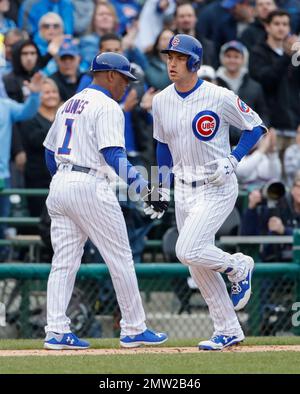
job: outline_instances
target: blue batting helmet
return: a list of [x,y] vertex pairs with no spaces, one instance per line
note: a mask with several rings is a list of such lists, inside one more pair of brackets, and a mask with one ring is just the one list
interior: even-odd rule
[[202,52],[203,52],[201,43],[195,38],[189,35],[183,34],[178,34],[172,37],[167,48],[161,51],[161,53],[167,53],[171,51],[181,53],[189,56],[187,63],[187,67],[189,71],[194,72],[198,71],[201,65],[202,59]]
[[91,66],[90,70],[95,72],[106,71],[116,71],[126,76],[129,80],[136,81],[137,79],[131,72],[130,63],[126,57],[120,54],[112,52],[103,52],[103,53],[96,55],[93,60]]

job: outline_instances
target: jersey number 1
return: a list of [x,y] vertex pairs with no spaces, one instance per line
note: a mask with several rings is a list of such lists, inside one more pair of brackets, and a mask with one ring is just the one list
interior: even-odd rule
[[69,145],[72,134],[72,128],[74,120],[75,119],[67,118],[65,122],[66,130],[66,134],[63,143],[62,147],[58,148],[58,154],[62,154],[69,155],[71,151],[72,150],[68,147]]

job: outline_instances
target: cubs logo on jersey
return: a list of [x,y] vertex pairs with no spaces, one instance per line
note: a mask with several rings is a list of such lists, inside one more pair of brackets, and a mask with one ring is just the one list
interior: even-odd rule
[[192,122],[192,126],[194,134],[198,139],[204,141],[208,141],[212,139],[214,137],[218,130],[220,122],[219,116],[214,112],[213,111],[205,110],[206,111],[202,111],[195,116]]
[[250,108],[249,106],[238,97],[237,99],[237,103],[238,107],[239,108],[241,112],[245,113],[249,113],[251,109]]

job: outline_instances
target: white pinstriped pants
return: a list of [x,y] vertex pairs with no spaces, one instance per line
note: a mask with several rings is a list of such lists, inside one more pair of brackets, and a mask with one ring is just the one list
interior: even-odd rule
[[99,178],[85,173],[65,171],[57,171],[51,182],[49,195],[46,202],[51,221],[51,237],[54,253],[51,271],[48,281],[47,298],[47,321],[46,332],[52,331],[60,333],[70,332],[70,320],[65,314],[72,295],[77,272],[80,266],[85,243],[88,237],[98,249],[108,266],[122,315],[121,326],[121,335],[134,335],[142,332],[146,329],[145,320],[145,315],[140,295],[124,218],[119,204],[115,195],[104,177]]
[[215,334],[232,335],[236,335],[241,334],[242,330],[235,312],[224,281],[221,275],[218,271],[223,271],[225,261],[232,256],[218,248],[214,245],[215,235],[233,208],[238,194],[238,187],[235,175],[232,175],[231,179],[226,185],[219,187],[207,184],[193,189],[189,186],[176,181],[175,194],[176,219],[179,235],[176,246],[176,255],[181,262],[189,267],[191,275],[198,287],[209,308],[210,315],[213,321]]

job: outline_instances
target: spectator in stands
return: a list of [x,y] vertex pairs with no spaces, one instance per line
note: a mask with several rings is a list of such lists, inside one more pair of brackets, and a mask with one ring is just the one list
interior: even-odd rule
[[178,4],[176,8],[174,24],[175,28],[174,33],[176,34],[181,33],[190,35],[196,38],[201,42],[203,49],[203,58],[202,62],[207,65],[216,66],[217,64],[217,59],[215,50],[213,42],[202,36],[196,30],[197,18],[195,9],[189,1],[185,0],[185,2]]
[[255,188],[262,186],[273,179],[281,180],[282,174],[282,167],[278,152],[276,138],[276,134],[274,131],[270,130],[261,140],[256,148],[239,163],[236,173],[241,187],[245,189],[252,190]]
[[[23,103],[30,93],[26,85],[24,85],[24,81],[30,81],[34,73],[40,69],[42,62],[37,46],[30,40],[21,40],[14,45],[12,53],[12,62],[13,68],[11,72],[3,77],[4,82],[7,93],[10,98],[20,103]],[[16,122],[13,126],[11,149],[11,163],[12,185],[14,187],[19,187],[25,183],[23,178],[25,165],[27,160],[20,133],[20,123]]]
[[216,53],[219,53],[220,47],[225,43],[229,41],[238,39],[243,31],[254,19],[254,9],[249,0],[215,0],[203,8],[199,16],[197,26],[197,31],[200,36],[205,37],[213,41],[215,44]]
[[13,20],[17,26],[18,18],[18,12],[22,2],[24,1],[22,0],[10,0],[10,7],[8,11],[7,11],[5,15],[9,18]]
[[171,82],[168,75],[167,68],[167,55],[161,53],[160,51],[168,46],[169,40],[175,35],[172,31],[168,29],[164,29],[158,36],[154,45],[152,51],[147,54],[148,65],[145,71],[145,76],[147,84],[152,87],[156,90],[162,90],[170,84]]
[[64,24],[60,16],[54,13],[47,13],[40,19],[39,24],[39,29],[38,33],[34,37],[34,41],[37,45],[41,54],[43,57],[43,74],[47,76],[57,71],[57,65],[54,59],[51,59],[56,56],[61,45],[64,39],[70,36],[64,36],[63,32]]
[[79,84],[82,75],[79,70],[79,66],[80,58],[78,48],[71,39],[65,39],[59,51],[56,59],[58,67],[58,71],[51,75],[50,76],[56,83],[58,87],[61,98],[63,102],[67,100],[75,94]]
[[[144,80],[144,74],[140,66],[138,65],[143,64],[145,69],[147,67],[144,65],[148,64],[147,60],[145,56],[141,51],[136,48],[129,48],[123,52],[122,44],[122,40],[120,36],[115,33],[107,33],[101,37],[100,45],[98,50],[95,52],[110,52],[121,53],[125,55],[130,61],[132,66],[137,69],[138,73],[141,74],[142,72],[142,80]],[[80,82],[78,89],[80,91],[91,83],[92,79],[92,72],[87,72],[83,77]],[[142,95],[144,90],[139,88],[139,95]]]
[[288,187],[291,187],[295,176],[298,171],[300,171],[300,127],[298,127],[296,137],[296,143],[288,147],[285,152],[284,157],[284,172],[286,179],[286,183]]
[[73,5],[74,9],[74,36],[79,36],[79,37],[86,33],[92,19],[95,6],[95,4],[93,0],[72,0]]
[[126,32],[128,27],[130,27],[132,23],[136,21],[138,19],[140,11],[141,11],[141,7],[140,3],[136,0],[110,0],[110,2],[113,6],[115,8],[119,23],[118,24],[118,33],[123,36]]
[[[295,228],[300,228],[300,173],[298,172],[294,178],[292,187],[290,192],[284,196],[274,205],[274,201],[270,203],[263,195],[262,190],[253,190],[249,195],[248,209],[242,217],[241,235],[292,235]],[[262,254],[263,261],[288,261],[292,260],[292,250],[291,245],[265,245]]]
[[255,14],[256,16],[254,22],[250,23],[250,25],[245,29],[240,38],[240,41],[246,46],[249,51],[257,44],[261,42],[266,40],[267,35],[264,24],[266,19],[270,12],[274,11],[277,7],[275,0],[255,0]]
[[275,128],[278,138],[278,144],[281,154],[287,146],[289,146],[294,139],[296,131],[300,124],[300,97],[299,93],[300,87],[300,75],[298,66],[293,65],[292,58],[296,51],[294,45],[298,42],[298,37],[294,35],[290,35],[290,18],[289,14],[281,10],[274,10],[268,16],[266,22],[267,39],[255,46],[250,54],[249,63],[249,69],[250,75],[262,85],[268,107],[270,111],[270,125]]
[[53,13],[58,14],[64,22],[64,33],[71,35],[73,34],[73,13],[74,9],[71,0],[25,0],[20,7],[18,21],[18,26],[22,29],[26,30],[30,35],[34,36],[38,33],[40,19],[46,14],[50,12]]
[[220,57],[221,66],[217,71],[217,84],[231,90],[235,93],[248,105],[255,111],[258,113],[266,125],[269,126],[269,122],[268,109],[264,97],[263,90],[260,84],[249,76],[247,65],[248,61],[248,51],[244,45],[237,41],[231,41],[221,46]]
[[276,0],[277,5],[279,8],[284,10],[289,13],[289,14],[291,18],[291,31],[296,34],[299,34],[300,30],[300,1],[298,0]]
[[216,84],[217,84],[216,77],[217,79],[216,72],[213,67],[206,65],[202,65],[200,69],[198,70],[197,74],[200,79]]
[[2,34],[4,35],[11,30],[15,28],[16,28],[16,26],[15,22],[11,19],[3,15],[9,10],[10,6],[10,1],[8,0],[1,0],[0,3],[0,34]]
[[[198,33],[201,37],[205,37],[210,40],[214,40],[214,35],[215,23],[219,20],[226,20],[229,18],[234,24],[234,19],[226,11],[222,6],[220,0],[215,0],[211,2],[204,5],[198,13],[198,19],[196,27]],[[236,34],[233,34],[229,40],[236,39]]]
[[144,53],[138,49],[135,45],[136,36],[138,31],[138,23],[137,21],[127,28],[127,33],[123,36],[122,41],[122,50],[124,54],[129,60],[131,63],[135,63],[141,67],[144,71],[147,68],[148,64],[147,59]]
[[85,63],[88,69],[95,54],[99,51],[100,41],[101,37],[109,33],[116,33],[117,29],[118,21],[117,17],[116,12],[113,6],[105,1],[101,1],[96,5],[93,16],[91,24],[91,33],[82,37],[79,45],[80,55],[82,59]]
[[[28,188],[48,188],[51,178],[48,170],[45,164],[43,142],[55,118],[56,112],[60,103],[60,98],[58,88],[54,81],[47,77],[43,82],[41,90],[41,103],[37,114],[31,119],[21,123],[21,129],[23,141],[27,157],[27,161],[25,169],[25,186]],[[45,202],[45,197],[31,197],[27,199],[30,215],[34,217],[38,217],[41,215]]]
[[39,21],[39,28],[38,32],[34,36],[34,40],[38,47],[42,55],[46,55],[49,51],[49,47],[52,42],[55,42],[60,39],[62,42],[63,36],[64,23],[60,16],[54,13],[50,12],[42,16],[42,17]]
[[20,41],[29,39],[28,33],[17,28],[15,28],[11,30],[5,35],[4,43],[5,47],[5,61],[6,59],[5,69],[2,74],[7,74],[12,71],[12,49],[15,44]]
[[144,52],[148,52],[152,50],[156,40],[158,36],[163,29],[169,28],[172,23],[173,17],[176,7],[176,0],[146,0],[141,11],[139,18],[139,27],[138,32],[136,38],[136,45],[140,50]]
[[39,51],[35,43],[30,40],[21,40],[14,45],[12,53],[12,62],[13,70],[8,74],[3,77],[3,79],[8,96],[12,99],[18,102],[23,102],[30,93],[27,88],[24,84],[24,81],[29,81],[35,72],[41,68],[41,59]]
[[[10,179],[9,164],[11,145],[12,126],[14,122],[26,120],[32,118],[36,113],[39,107],[39,93],[41,89],[42,79],[41,74],[37,73],[32,77],[30,82],[25,81],[26,84],[31,93],[25,103],[18,103],[13,100],[6,98],[0,98],[1,115],[0,130],[0,177],[6,188],[10,187]],[[2,196],[4,197],[0,197],[0,216],[5,217],[9,216],[10,205],[8,197]],[[4,234],[5,226],[0,226],[0,238],[4,238]],[[7,250],[1,250],[5,255],[0,257],[0,261],[6,257]]]

